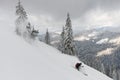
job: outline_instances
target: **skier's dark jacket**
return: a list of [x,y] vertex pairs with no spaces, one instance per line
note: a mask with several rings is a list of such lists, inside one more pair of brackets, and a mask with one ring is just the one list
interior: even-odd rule
[[76,62],[75,67],[78,71],[80,66],[81,68],[82,63],[77,63]]

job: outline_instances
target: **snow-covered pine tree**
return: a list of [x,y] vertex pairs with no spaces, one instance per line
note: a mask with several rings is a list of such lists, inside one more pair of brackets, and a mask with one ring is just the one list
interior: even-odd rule
[[120,47],[117,47],[119,48],[115,50],[113,56],[113,75],[112,73],[113,77],[113,80],[120,80],[120,63],[119,65],[120,61],[120,54],[119,56],[120,48],[119,50]]
[[45,38],[45,43],[50,45],[50,36],[47,28]]
[[64,25],[61,33],[60,45],[59,43],[58,49],[63,53],[65,52],[64,47],[64,34],[65,36]]
[[34,27],[33,25],[33,29],[31,33],[31,37],[34,39],[38,36],[39,32],[39,31],[34,29]]
[[113,73],[113,80],[120,80],[120,69],[118,68],[114,68]]
[[106,74],[104,65],[105,64],[101,63],[101,72],[104,74]]
[[68,12],[67,17],[65,28],[64,41],[64,46],[65,50],[64,48],[65,52],[63,53],[71,55],[75,55],[75,46],[73,40],[73,34],[71,21],[69,13]]
[[16,7],[16,15],[18,16],[16,20],[16,33],[19,35],[23,35],[24,37],[24,33],[26,32],[26,27],[28,24],[28,20],[26,12],[21,4],[20,0],[19,0],[18,5]]
[[31,33],[33,29],[33,28],[30,23],[30,21],[26,27],[28,36],[29,35],[31,35]]
[[27,31],[26,33],[27,37],[32,38],[30,39],[35,39],[38,35],[39,31],[34,29],[34,25],[33,27],[30,23],[30,21],[26,27]]

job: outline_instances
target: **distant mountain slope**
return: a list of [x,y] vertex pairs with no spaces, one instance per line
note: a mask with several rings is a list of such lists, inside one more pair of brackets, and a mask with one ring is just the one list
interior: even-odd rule
[[[81,60],[88,65],[95,68],[96,69],[100,71],[101,71],[101,64],[103,64],[103,67],[104,65],[106,75],[111,76],[109,77],[113,77],[113,67],[114,69],[113,65],[119,66],[120,62],[117,60],[116,60],[120,55],[118,51],[120,48],[119,49],[120,43],[120,32],[109,31],[111,30],[109,28],[108,30],[103,28],[101,29],[96,29],[85,31],[84,32],[84,33],[77,34],[75,37],[75,41],[78,49],[77,49],[79,56],[78,56],[80,60]],[[115,56],[116,53],[119,56]],[[115,60],[117,61],[114,61]]]
[[[105,74],[111,77],[113,77],[113,65],[119,66],[120,67],[119,63],[120,64],[119,60],[116,60],[116,58],[119,58],[120,54],[120,46],[119,48],[120,44],[120,36],[119,27],[104,27],[100,28],[97,28],[89,30],[82,31],[80,32],[76,32],[74,36],[74,40],[76,45],[79,59],[88,65],[100,71],[101,71],[101,67],[102,65],[100,64],[104,64],[103,65],[105,69]],[[58,47],[60,43],[59,44],[59,40],[56,40],[57,38],[52,41],[53,44],[52,45],[57,48]],[[116,53],[119,56],[115,56]],[[115,60],[117,61],[114,61]]]

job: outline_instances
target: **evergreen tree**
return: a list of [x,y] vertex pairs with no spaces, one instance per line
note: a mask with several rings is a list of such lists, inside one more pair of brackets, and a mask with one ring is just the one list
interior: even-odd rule
[[65,32],[64,27],[63,25],[63,29],[61,33],[61,38],[60,43],[58,49],[63,52],[61,53],[64,53],[65,52],[64,47],[64,38]]
[[19,35],[24,35],[24,34],[26,31],[26,27],[28,23],[27,20],[28,20],[27,15],[22,5],[21,4],[20,0],[19,0],[18,5],[16,7],[16,15],[18,16],[16,20],[16,33]]
[[31,33],[31,37],[34,39],[38,36],[39,32],[39,31],[34,29],[34,26],[33,29]]
[[30,23],[30,21],[26,27],[28,35],[30,35],[33,29],[33,28]]
[[104,74],[106,74],[104,64],[102,62],[101,67],[101,72]]
[[26,31],[27,36],[33,39],[35,39],[38,35],[39,31],[34,29],[34,25],[33,27],[29,22],[27,26],[26,25],[27,33]]
[[120,69],[118,68],[114,68],[113,73],[113,80],[120,80]]
[[113,80],[120,80],[120,63],[119,65],[120,61],[120,54],[119,56],[120,50],[118,46],[118,49],[115,50],[113,56]]
[[69,13],[68,12],[67,17],[65,28],[64,39],[64,48],[65,52],[63,53],[71,55],[75,55],[75,47],[73,41],[73,34],[71,21]]
[[48,30],[49,29],[47,29],[45,37],[45,41],[47,45],[48,43],[50,46],[50,36]]

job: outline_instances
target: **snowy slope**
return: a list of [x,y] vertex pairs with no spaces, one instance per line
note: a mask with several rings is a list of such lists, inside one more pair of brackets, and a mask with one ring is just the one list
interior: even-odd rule
[[30,44],[28,43],[23,39],[19,37],[14,33],[12,29],[5,27],[0,27],[0,80],[112,80],[103,74],[85,65],[85,70],[88,75],[89,76],[86,76],[82,73],[73,68],[74,64],[79,61],[77,59],[77,58],[70,56],[62,54],[57,50],[41,42],[39,42],[35,41],[34,43]]

